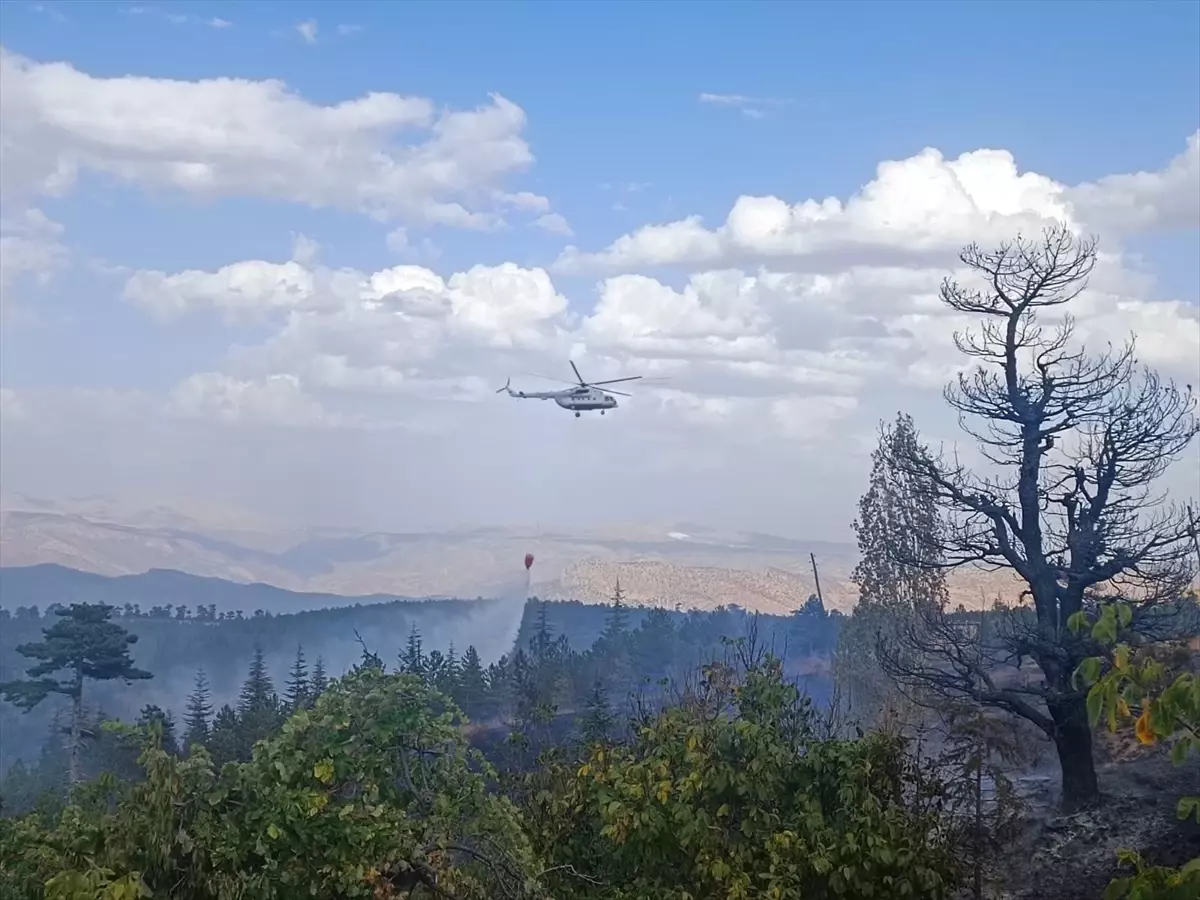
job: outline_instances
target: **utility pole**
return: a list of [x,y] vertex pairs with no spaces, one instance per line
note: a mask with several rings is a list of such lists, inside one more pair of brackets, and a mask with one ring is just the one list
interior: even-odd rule
[[817,597],[821,603],[822,608],[825,608],[819,578],[817,563],[815,559],[815,554],[810,552],[810,559],[814,576]]

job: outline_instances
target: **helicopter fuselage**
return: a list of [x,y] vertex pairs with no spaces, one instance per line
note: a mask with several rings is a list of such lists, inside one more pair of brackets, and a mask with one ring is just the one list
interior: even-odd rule
[[577,389],[558,393],[554,399],[559,406],[568,410],[581,411],[605,410],[617,407],[617,401],[614,397],[602,391],[589,389]]

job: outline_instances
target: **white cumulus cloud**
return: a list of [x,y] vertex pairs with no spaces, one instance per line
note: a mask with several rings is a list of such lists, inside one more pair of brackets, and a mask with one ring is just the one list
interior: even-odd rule
[[[130,184],[169,188],[200,196],[257,196],[309,205],[354,210],[380,218],[475,229],[501,227],[505,182],[530,167],[534,157],[523,135],[526,113],[515,103],[497,94],[474,110],[441,110],[428,98],[377,91],[329,105],[308,101],[277,80],[210,78],[193,81],[132,76],[96,77],[63,62],[38,62],[0,47],[0,113],[4,121],[4,163],[0,187],[9,203],[41,194],[60,195],[71,189],[82,171],[95,171]],[[534,209],[544,215],[548,204],[540,201]]]
[[710,230],[697,215],[660,225],[648,225],[618,238],[603,250],[588,253],[569,246],[555,265],[564,272],[596,270],[632,271],[642,267],[672,265],[696,267],[753,262],[836,271],[852,264],[917,264],[941,257],[973,239],[989,244],[1060,221],[1079,228],[1134,231],[1154,226],[1192,228],[1200,224],[1200,131],[1188,140],[1188,149],[1160,172],[1110,176],[1096,183],[1070,187],[1041,174],[1021,170],[1011,152],[983,148],[949,159],[932,147],[907,159],[880,163],[874,179],[845,201],[833,196],[790,203],[775,196],[740,196],[721,225]]

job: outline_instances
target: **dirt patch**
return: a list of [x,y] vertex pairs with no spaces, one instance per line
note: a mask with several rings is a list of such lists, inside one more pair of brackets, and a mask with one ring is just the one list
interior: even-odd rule
[[994,885],[987,897],[999,900],[1099,900],[1108,881],[1124,872],[1115,859],[1118,849],[1136,849],[1155,865],[1177,865],[1200,855],[1200,824],[1180,821],[1176,815],[1177,800],[1186,793],[1200,793],[1200,759],[1194,758],[1174,767],[1163,749],[1104,765],[1099,772],[1104,799],[1097,808],[1067,816],[1056,814],[1057,796],[1052,788],[1029,798],[1030,810],[1026,826],[1002,859],[999,870],[1006,873],[1002,884]]

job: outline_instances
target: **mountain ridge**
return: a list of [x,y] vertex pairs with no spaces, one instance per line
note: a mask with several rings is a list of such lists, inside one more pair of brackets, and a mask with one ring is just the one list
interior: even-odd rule
[[[339,597],[504,597],[523,590],[543,598],[605,603],[619,579],[628,602],[651,606],[710,609],[723,604],[779,614],[799,608],[816,589],[809,554],[816,556],[826,606],[848,612],[856,601],[857,589],[849,579],[858,558],[854,545],[829,541],[805,541],[750,532],[724,532],[691,523],[684,525],[626,524],[575,530],[482,526],[440,532],[364,531],[331,527],[270,530],[225,529],[156,507],[149,523],[137,523],[138,512],[100,515],[102,504],[90,497],[84,511],[24,499],[0,510],[0,567],[24,567],[52,563],[77,571],[115,577],[167,570],[234,583]],[[950,575],[952,601],[973,608],[999,597],[1012,602],[1019,594],[1016,583],[1004,574],[961,570]],[[527,588],[522,560],[528,551],[536,558]]]

